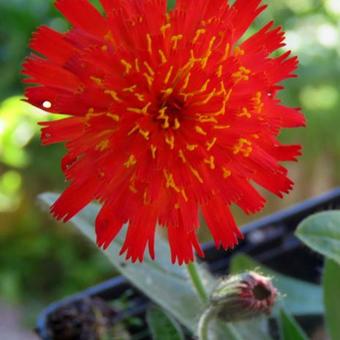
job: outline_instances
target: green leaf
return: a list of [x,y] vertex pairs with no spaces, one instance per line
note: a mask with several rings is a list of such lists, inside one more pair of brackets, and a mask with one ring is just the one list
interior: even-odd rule
[[[150,258],[146,257],[143,263],[139,263],[131,264],[118,255],[124,239],[124,233],[121,233],[104,253],[109,259],[116,269],[136,287],[152,300],[172,315],[194,334],[197,328],[197,323],[205,307],[200,301],[189,280],[187,271],[185,266],[173,265],[170,261],[170,255],[167,243],[161,237],[156,237],[156,261],[152,261]],[[268,339],[263,323],[252,320],[248,322],[244,322],[231,326],[219,323],[214,330],[217,335],[216,339],[227,332],[235,336],[227,338],[230,340],[253,340],[253,334],[259,334],[259,338],[264,339]],[[99,206],[95,204],[91,204],[74,217],[71,222],[94,243],[96,242],[94,227],[94,220],[99,210]],[[199,271],[209,295],[218,282],[212,276],[202,265],[197,265]],[[39,196],[40,201],[49,208],[55,201],[59,195],[52,193],[44,193]]]
[[[323,312],[322,292],[321,287],[314,284],[308,283],[300,280],[294,279],[278,273],[267,268],[261,264],[255,261],[246,255],[242,254],[233,257],[231,263],[231,273],[237,273],[249,270],[255,270],[273,278],[274,285],[283,296],[281,303],[285,310],[294,315],[301,315],[322,314]],[[275,306],[273,313],[278,315],[278,306]]]
[[146,318],[152,335],[153,340],[184,340],[184,335],[180,327],[176,321],[167,313],[158,307],[152,306],[148,309]]
[[296,231],[296,236],[312,249],[333,260],[340,264],[340,211],[329,211],[318,213],[307,218],[300,223]]
[[280,310],[280,324],[281,336],[283,340],[306,340],[308,339],[306,335],[294,318],[283,310]]
[[265,316],[261,316],[255,319],[244,321],[239,322],[235,324],[234,325],[239,334],[241,339],[248,340],[260,339],[263,340],[270,340],[272,339],[269,334],[268,324],[268,320]]
[[327,259],[325,265],[323,279],[324,294],[324,298],[326,322],[332,340],[340,339],[340,308],[339,304],[340,298],[340,266],[334,261]]
[[[124,232],[122,232],[104,253],[117,270],[153,301],[176,317],[185,326],[194,333],[200,314],[203,313],[204,307],[189,281],[187,272],[185,266],[173,265],[170,261],[170,255],[167,243],[158,236],[155,241],[156,247],[156,261],[151,260],[147,255],[142,263],[132,263],[125,261],[119,254],[120,248],[122,247],[124,239]],[[70,221],[95,244],[96,241],[94,226],[94,221],[99,209],[99,205],[95,204],[91,204],[84,209]],[[40,201],[48,207],[52,205],[59,195],[52,193],[44,193],[39,196]],[[204,279],[209,292],[215,286],[215,282],[211,276],[204,268],[200,267],[199,270]]]

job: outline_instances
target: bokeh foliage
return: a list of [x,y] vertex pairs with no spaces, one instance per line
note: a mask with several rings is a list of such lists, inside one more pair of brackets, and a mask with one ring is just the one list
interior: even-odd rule
[[[112,275],[112,271],[96,250],[70,228],[56,223],[39,210],[36,204],[36,195],[43,191],[61,191],[65,185],[58,162],[64,151],[61,146],[40,147],[37,121],[49,119],[43,112],[29,106],[20,100],[23,92],[20,71],[23,59],[29,52],[27,45],[32,32],[38,25],[45,24],[64,31],[68,26],[53,8],[51,0],[0,0],[0,211],[0,297],[20,303],[34,302],[42,304],[88,286]],[[340,135],[338,131],[340,124],[340,95],[339,91],[340,67],[340,0],[289,0],[285,1],[267,0],[269,8],[257,22],[258,27],[273,19],[286,30],[288,46],[300,59],[299,79],[286,81],[287,90],[281,97],[289,105],[301,107],[307,116],[308,128],[283,134],[282,139],[304,144],[304,155],[300,163],[292,167],[292,174],[296,182],[296,188],[290,199],[279,204],[299,200],[338,184],[340,180]],[[271,197],[268,212],[278,207],[278,200]]]

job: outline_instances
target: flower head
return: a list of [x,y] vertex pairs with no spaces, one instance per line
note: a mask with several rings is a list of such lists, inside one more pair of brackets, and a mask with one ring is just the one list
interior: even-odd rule
[[219,283],[212,293],[210,300],[210,306],[213,312],[218,318],[228,322],[233,321],[238,321],[258,316],[261,314],[270,314],[273,306],[274,306],[278,294],[277,290],[273,285],[270,278],[261,275],[255,272],[248,272],[237,275],[231,276]]
[[196,235],[201,211],[218,247],[229,248],[234,247],[241,235],[229,210],[231,204],[239,205],[246,213],[256,212],[263,207],[265,200],[252,185],[256,183],[280,197],[293,186],[281,161],[293,160],[300,154],[300,147],[295,145],[283,145],[276,139],[281,129],[304,125],[304,118],[298,110],[283,106],[276,96],[281,81],[292,76],[298,59],[289,57],[289,51],[278,57],[271,54],[283,45],[284,33],[271,22],[245,41],[240,40],[254,19],[265,9],[260,0],[238,0],[231,6],[224,0],[177,0],[175,8],[167,14],[167,0],[102,0],[103,16],[87,0],[58,0],[55,5],[73,25],[67,33],[59,33],[47,27],[41,27],[34,35],[31,46],[37,53],[30,57],[24,65],[25,82],[39,85],[27,88],[26,97],[29,102],[49,112],[67,114],[68,118],[41,123],[43,144],[64,143],[68,151],[62,162],[62,168],[70,185],[53,205],[52,212],[56,218],[67,221],[93,200],[101,201],[102,207],[96,219],[97,244],[106,249],[125,224],[129,224],[122,251],[131,261],[142,260],[147,246],[153,259],[155,230],[157,223],[167,229],[173,262],[191,262],[194,250],[203,255]]

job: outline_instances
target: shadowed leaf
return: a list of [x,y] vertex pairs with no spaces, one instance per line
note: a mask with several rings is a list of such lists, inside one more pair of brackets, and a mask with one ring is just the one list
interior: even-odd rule
[[296,232],[296,236],[312,249],[333,260],[340,264],[340,211],[326,211],[311,216],[302,221],[299,225]]
[[324,298],[326,320],[326,323],[332,340],[340,339],[340,316],[339,312],[340,290],[340,284],[339,286],[340,278],[340,266],[335,262],[331,260],[326,260],[325,267],[323,276]]

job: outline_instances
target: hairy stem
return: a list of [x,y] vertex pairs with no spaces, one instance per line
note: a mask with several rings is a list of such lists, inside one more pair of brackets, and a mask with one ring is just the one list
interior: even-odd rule
[[187,265],[187,267],[188,272],[192,283],[201,301],[201,302],[205,304],[208,300],[208,296],[200,275],[197,268],[196,264],[193,262]]
[[206,309],[200,318],[198,325],[198,334],[199,340],[209,340],[209,323],[212,318],[213,314],[213,313],[211,308],[207,308],[209,309]]

